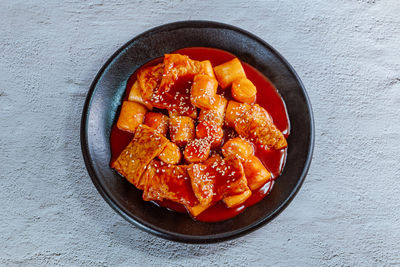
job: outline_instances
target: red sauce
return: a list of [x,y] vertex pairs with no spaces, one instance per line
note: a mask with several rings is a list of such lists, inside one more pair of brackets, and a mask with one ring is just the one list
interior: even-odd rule
[[174,83],[167,92],[160,94],[159,99],[157,102],[157,107],[163,108],[169,106],[170,106],[172,111],[185,116],[189,116],[195,112],[196,112],[196,107],[191,104],[190,97],[190,92],[189,94],[191,88],[194,75],[188,75],[181,77],[177,80]]
[[[274,123],[286,138],[290,132],[290,125],[285,105],[281,97],[272,83],[264,75],[254,68],[246,63],[242,62],[247,78],[251,80],[258,90],[255,102],[267,110],[273,119]],[[259,202],[269,193],[272,188],[274,181],[272,180],[256,191],[253,191],[251,197],[244,203],[234,208],[227,208],[221,201],[209,208],[194,219],[199,221],[210,222],[215,222],[225,220],[234,217],[240,213],[247,207],[251,206]],[[200,47],[192,47],[178,50],[173,52],[189,56],[191,59],[203,61],[204,60],[210,60],[213,66],[222,64],[236,57],[233,54],[219,49]],[[277,150],[266,150],[259,147],[255,146],[255,154],[272,174],[273,179],[276,179],[281,173],[284,167],[286,159],[287,149]],[[111,160],[115,160],[126,146],[127,146],[133,137],[133,134],[120,130],[114,125],[111,130],[110,139],[112,156]],[[177,212],[185,213],[186,209],[180,204],[167,200],[157,202],[156,204]],[[136,79],[137,70],[128,80],[124,100],[127,100],[131,88]],[[173,91],[183,91],[191,84],[187,81],[182,81],[181,86],[175,85]],[[142,66],[142,68],[160,63],[163,58],[159,58],[149,62]],[[220,88],[218,94],[224,94],[227,99],[231,99],[229,87],[223,92]],[[226,141],[228,134],[234,132],[228,129],[224,129],[225,134],[224,139]]]

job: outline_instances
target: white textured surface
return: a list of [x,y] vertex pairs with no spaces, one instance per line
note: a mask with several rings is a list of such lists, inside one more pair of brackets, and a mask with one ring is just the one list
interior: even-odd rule
[[[1,0],[0,5],[0,186],[0,265],[151,265],[268,265],[291,266],[348,265],[400,265],[400,39],[400,4],[398,0],[244,1],[132,1],[123,5],[120,1],[29,1]],[[314,158],[309,174],[300,192],[290,206],[272,222],[259,230],[237,240],[211,245],[187,245],[166,241],[145,233],[126,222],[105,203],[90,181],[82,159],[79,140],[80,118],[84,100],[92,80],[102,65],[115,50],[134,36],[152,27],[169,22],[187,19],[205,19],[225,22],[247,29],[270,43],[294,66],[306,86],[314,108],[316,127],[316,140]]]

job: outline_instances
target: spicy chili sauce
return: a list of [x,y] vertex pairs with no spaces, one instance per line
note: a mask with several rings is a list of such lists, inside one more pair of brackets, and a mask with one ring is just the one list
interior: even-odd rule
[[[199,221],[210,222],[216,222],[232,218],[239,214],[247,207],[254,205],[260,201],[271,191],[274,181],[281,173],[284,167],[286,159],[287,148],[279,150],[266,150],[254,144],[255,156],[257,156],[272,175],[272,179],[259,189],[252,191],[252,195],[244,203],[233,208],[228,208],[221,201],[199,214],[195,219]],[[273,84],[260,72],[245,62],[241,62],[247,77],[257,87],[257,94],[255,103],[266,109],[271,116],[275,125],[284,135],[286,139],[290,132],[290,126],[285,104]],[[191,59],[200,61],[209,60],[213,66],[219,65],[231,60],[237,56],[223,50],[213,48],[197,47],[183,48],[173,52],[186,55]],[[132,139],[135,134],[118,129],[114,123],[110,134],[111,156],[111,161],[115,160]],[[123,100],[128,100],[129,93],[132,86],[136,80],[136,75],[140,69],[157,64],[162,62],[163,58],[157,58],[145,64],[140,68],[134,72],[128,80],[125,93]],[[157,201],[155,204],[169,209],[176,212],[186,213],[187,211],[183,205],[167,200],[162,201]],[[191,86],[191,81],[184,81],[175,83],[173,90],[184,95]],[[217,93],[222,95],[228,100],[233,100],[231,93],[230,87],[223,90],[219,87]],[[228,141],[229,137],[234,131],[229,128],[224,126],[224,141]]]

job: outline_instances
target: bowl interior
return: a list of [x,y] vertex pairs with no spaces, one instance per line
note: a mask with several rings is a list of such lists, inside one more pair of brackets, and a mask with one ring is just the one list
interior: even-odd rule
[[[288,204],[300,187],[309,167],[313,146],[313,124],[312,113],[309,101],[301,82],[292,68],[274,49],[258,38],[242,30],[231,26],[213,22],[192,21],[174,23],[155,28],[136,37],[116,52],[104,66],[94,80],[85,105],[82,120],[81,138],[84,157],[90,175],[95,185],[106,201],[126,219],[147,231],[165,238],[187,242],[212,242],[234,237],[254,229],[273,218]],[[255,67],[272,81],[285,101],[291,125],[291,133],[288,139],[289,146],[286,165],[282,174],[277,180],[270,194],[259,203],[249,208],[233,219],[216,223],[203,223],[192,220],[188,215],[171,212],[142,200],[140,191],[130,184],[109,167],[110,155],[110,132],[124,92],[127,80],[134,71],[149,60],[178,49],[193,46],[198,46],[218,48],[233,53],[243,61]]]

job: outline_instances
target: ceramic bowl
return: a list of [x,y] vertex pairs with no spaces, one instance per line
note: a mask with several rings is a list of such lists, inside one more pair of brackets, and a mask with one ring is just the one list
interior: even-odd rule
[[[311,162],[314,142],[314,125],[311,105],[304,87],[296,72],[280,54],[263,40],[248,32],[233,26],[209,21],[184,21],[164,25],[151,29],[135,37],[115,52],[100,70],[93,82],[84,105],[81,126],[81,143],[84,159],[90,176],[98,191],[114,210],[131,223],[146,231],[166,239],[191,243],[210,243],[234,238],[250,232],[264,225],[278,215],[292,200],[300,188],[305,178]],[[126,83],[131,74],[142,65],[152,59],[184,47],[211,47],[226,50],[256,68],[271,80],[278,90],[286,104],[291,126],[291,133],[288,139],[288,151],[286,165],[282,174],[277,180],[270,194],[257,204],[248,208],[236,217],[225,221],[214,223],[207,223],[195,221],[186,214],[176,213],[142,200],[141,192],[123,178],[109,166],[111,154],[110,147],[110,132],[125,90]]]

